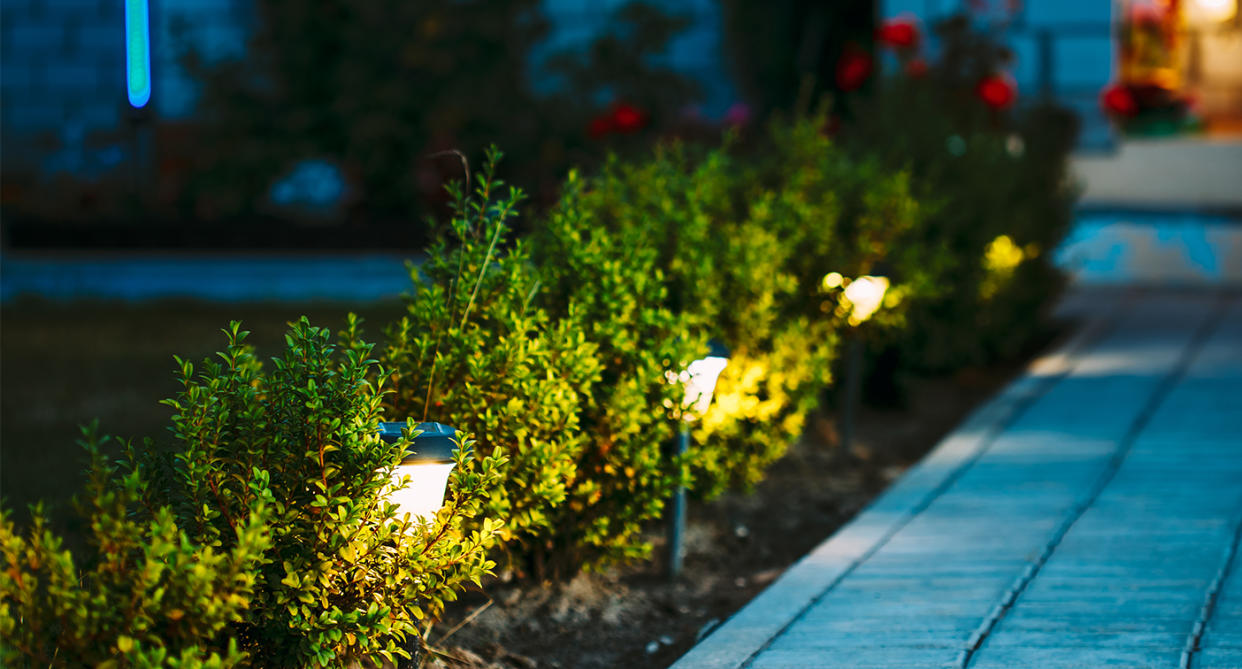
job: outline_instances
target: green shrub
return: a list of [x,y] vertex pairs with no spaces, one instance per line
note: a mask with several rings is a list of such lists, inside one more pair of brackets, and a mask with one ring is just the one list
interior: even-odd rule
[[[94,428],[84,430],[83,444],[90,455],[89,481],[79,504],[90,526],[89,547],[75,556],[49,527],[42,507],[32,508],[32,524],[22,536],[7,511],[0,511],[0,664],[7,666],[75,666],[226,667],[238,665],[245,657],[230,629],[249,614],[256,580],[255,571],[270,543],[267,533],[270,508],[259,502],[238,519],[226,547],[204,542],[166,506],[145,509],[143,489],[151,484],[143,470],[115,466],[100,450]],[[262,477],[256,477],[246,485],[258,497],[262,491]]]
[[[265,496],[274,513],[269,528],[272,544],[259,571],[249,614],[233,628],[243,648],[258,666],[338,666],[351,658],[403,655],[400,639],[416,635],[416,622],[436,615],[464,584],[478,581],[492,565],[485,556],[500,522],[483,516],[483,497],[496,483],[503,460],[499,455],[476,461],[459,452],[448,501],[433,523],[424,525],[396,515],[396,506],[386,501],[393,471],[409,443],[386,444],[378,436],[383,385],[368,379],[377,373],[370,346],[357,339],[357,322],[352,318],[337,345],[328,331],[302,320],[291,325],[284,354],[272,360],[272,371],[263,370],[236,322],[227,330],[228,344],[219,361],[206,361],[197,377],[190,363],[182,363],[182,393],[166,403],[174,409],[173,428],[180,447],[162,469],[166,483],[152,497],[173,503],[184,521],[193,524],[204,540],[229,546],[230,527]],[[259,495],[247,484],[255,471],[266,472],[265,488]]]
[[669,383],[665,374],[707,350],[701,320],[692,314],[676,313],[669,307],[670,291],[655,240],[643,228],[610,226],[593,214],[599,193],[575,173],[569,175],[560,202],[538,226],[531,249],[543,283],[538,298],[550,313],[576,323],[597,350],[602,372],[584,392],[580,427],[590,438],[580,454],[567,501],[556,509],[553,536],[557,570],[564,573],[647,556],[651,548],[641,535],[646,524],[659,518],[674,484],[686,481],[686,470],[666,456],[666,445],[674,438],[681,391]]
[[595,346],[572,318],[552,320],[538,302],[540,283],[523,242],[509,243],[509,221],[516,216],[521,194],[516,188],[498,198],[502,183],[493,176],[499,153],[492,151],[473,195],[452,186],[455,215],[429,250],[426,262],[410,269],[414,287],[407,299],[407,316],[387,328],[387,344],[381,353],[395,391],[384,400],[386,408],[397,415],[429,418],[479,435],[475,448],[482,454],[505,453],[509,459],[501,474],[504,483],[488,494],[487,515],[506,519],[505,539],[515,567],[542,573],[558,529],[551,510],[565,500],[567,488],[575,478],[578,457],[592,435],[579,424],[579,402],[587,387],[600,378]]
[[[610,161],[601,174],[571,194],[577,227],[605,230],[616,239],[598,247],[604,254],[630,256],[613,264],[623,274],[612,281],[619,286],[658,277],[667,287],[646,293],[648,308],[667,311],[682,325],[657,333],[647,348],[660,351],[659,340],[718,337],[731,349],[733,359],[718,382],[718,405],[698,422],[697,437],[687,458],[695,489],[709,496],[731,485],[745,486],[757,481],[766,465],[780,455],[801,429],[800,417],[806,407],[788,394],[806,382],[817,391],[820,385],[811,379],[827,365],[808,364],[811,352],[818,344],[783,334],[785,328],[804,331],[807,322],[783,320],[798,285],[785,267],[793,250],[771,229],[749,218],[742,173],[726,149],[703,153],[680,144],[659,148],[651,158],[634,162]],[[590,290],[570,280],[560,282],[563,303],[579,304],[585,299],[577,293]],[[543,264],[554,269],[563,259],[584,252],[572,244],[560,244]],[[681,365],[707,352],[701,343],[659,363]],[[781,346],[782,369],[772,368],[774,347]],[[599,260],[582,259],[577,264],[600,266]],[[670,420],[654,412],[650,419],[658,423]],[[623,322],[609,327],[635,329]],[[760,379],[754,374],[756,366],[764,368]],[[631,258],[642,252],[642,263]],[[569,276],[582,275],[577,268]]]
[[137,664],[189,661],[271,667],[341,666],[353,660],[409,655],[402,642],[417,636],[416,623],[435,616],[468,582],[477,584],[493,565],[486,557],[502,523],[483,514],[483,499],[498,483],[504,456],[472,458],[459,448],[446,504],[430,523],[412,521],[387,500],[393,473],[410,442],[385,443],[377,436],[383,377],[352,320],[336,345],[328,331],[302,320],[290,325],[284,353],[265,371],[236,322],[227,329],[228,347],[196,375],[192,363],[181,362],[182,391],[170,401],[175,449],[126,449],[120,475],[95,451],[88,492],[97,561],[79,593],[73,560],[44,528],[39,515],[27,546],[15,536],[6,517],[1,535],[10,569],[0,582],[6,600],[1,626],[7,638],[21,628],[13,647],[34,659],[52,654],[77,653],[86,662],[120,652]]
[[[715,407],[698,421],[689,463],[697,492],[708,497],[729,488],[748,488],[760,480],[764,471],[801,433],[804,418],[829,380],[839,333],[845,325],[836,296],[823,291],[823,277],[834,270],[853,277],[892,265],[910,269],[895,277],[888,305],[875,319],[883,328],[901,325],[901,296],[923,289],[925,274],[919,268],[928,254],[907,243],[924,217],[906,173],[888,171],[876,162],[855,160],[825,137],[823,115],[787,122],[774,122],[766,136],[749,147],[736,143],[706,151],[680,145],[661,147],[650,159],[628,162],[612,159],[599,176],[582,184],[571,178],[565,205],[548,226],[563,241],[551,245],[540,265],[555,274],[566,262],[565,278],[548,291],[563,304],[582,305],[599,284],[625,285],[657,276],[668,288],[647,293],[648,303],[666,309],[683,321],[680,330],[719,337],[732,349],[732,359],[718,382]],[[590,267],[608,267],[596,254],[616,258],[619,275],[608,280],[591,274]],[[580,243],[588,235],[608,240],[597,247]],[[634,318],[627,310],[614,310],[621,322]],[[580,286],[575,277],[592,277]],[[634,327],[610,323],[611,328]]]

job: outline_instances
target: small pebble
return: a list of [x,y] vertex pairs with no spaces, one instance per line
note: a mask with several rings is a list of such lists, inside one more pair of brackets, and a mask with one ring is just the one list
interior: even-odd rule
[[735,536],[741,539],[746,539],[750,534],[749,528],[744,525],[738,524],[740,525],[735,526],[734,531]]
[[742,577],[738,577],[735,581],[735,586],[739,588],[744,588],[747,586],[747,582],[746,578]]
[[654,654],[659,651],[660,645],[658,641],[652,641],[647,644],[645,649],[648,654]]
[[674,639],[668,635],[664,635],[659,638],[659,642],[664,645],[670,646],[674,643]]

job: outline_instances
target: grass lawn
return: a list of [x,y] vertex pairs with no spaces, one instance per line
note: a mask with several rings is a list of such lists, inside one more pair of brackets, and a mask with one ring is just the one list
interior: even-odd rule
[[191,302],[173,302],[137,305],[98,303],[55,304],[36,302],[18,302],[0,309],[0,497],[22,523],[27,504],[43,499],[60,511],[82,484],[83,452],[76,442],[79,426],[98,418],[102,433],[140,440],[145,436],[167,444],[170,409],[157,402],[178,392],[173,354],[198,362],[224,347],[222,329],[231,320],[240,320],[264,360],[280,352],[286,322],[306,314],[313,324],[339,330],[351,308],[364,317],[369,340],[378,339],[380,329],[403,311],[401,303],[395,301],[365,306],[317,303],[220,305]]

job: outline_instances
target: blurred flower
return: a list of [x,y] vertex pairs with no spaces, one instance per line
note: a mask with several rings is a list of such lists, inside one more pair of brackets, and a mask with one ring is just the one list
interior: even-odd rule
[[1139,111],[1137,102],[1131,90],[1126,86],[1119,84],[1113,84],[1102,90],[1100,97],[1100,104],[1104,111],[1110,115],[1125,117],[1134,117]]
[[1023,138],[1015,132],[1007,136],[1005,143],[1005,147],[1010,156],[1014,158],[1019,158],[1025,153],[1025,143]]
[[901,16],[884,22],[876,32],[876,41],[885,46],[897,50],[910,49],[916,47],[920,39],[920,35],[915,16]]
[[836,71],[836,82],[839,89],[847,92],[856,90],[862,86],[870,75],[873,65],[871,56],[859,47],[855,45],[848,45],[844,50],[837,64]]
[[737,102],[730,106],[722,119],[725,125],[738,127],[747,125],[750,121],[752,117],[752,112],[750,106],[742,102]]
[[641,129],[647,122],[647,114],[642,110],[627,103],[620,103],[614,106],[611,118],[613,130],[620,133],[631,133]]
[[835,137],[839,135],[842,127],[842,124],[840,116],[836,114],[831,114],[826,120],[823,127],[821,129],[821,133],[827,137]]
[[928,73],[929,67],[925,60],[921,58],[914,58],[905,63],[905,72],[908,77],[913,78],[922,78]]
[[1016,83],[1010,75],[1002,72],[989,75],[980,80],[976,87],[976,94],[985,104],[994,109],[1005,109],[1013,105],[1017,97],[1017,88]]
[[966,142],[961,136],[955,134],[950,136],[946,140],[946,148],[949,153],[955,157],[963,155],[966,151],[967,147]]
[[587,129],[589,136],[595,139],[599,139],[613,131],[613,121],[611,116],[597,116],[590,121]]

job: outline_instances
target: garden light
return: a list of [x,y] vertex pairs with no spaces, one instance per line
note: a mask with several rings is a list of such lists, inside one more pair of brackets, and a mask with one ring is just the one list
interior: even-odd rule
[[[881,307],[890,284],[888,277],[866,275],[850,280],[835,271],[824,277],[823,283],[825,290],[843,288],[842,302],[838,305],[838,315],[847,315],[847,324],[856,328],[871,318]],[[857,409],[862,363],[862,333],[856,330],[848,339],[847,349],[845,358],[844,391],[839,432],[841,448],[846,451],[850,450],[854,428],[854,419]]]
[[848,318],[850,325],[856,326],[870,319],[879,308],[890,285],[889,278],[881,276],[861,276],[848,283],[844,290],[844,296],[853,307]]
[[[682,419],[673,455],[679,459],[688,451],[690,442],[689,422],[704,414],[709,407],[720,374],[728,364],[729,354],[728,349],[718,341],[711,340],[708,355],[692,362],[678,375],[669,374],[669,381],[682,383],[685,390]],[[668,532],[668,576],[675,579],[680,574],[684,558],[683,540],[686,514],[685,487],[677,484],[673,492],[669,513]]]
[[709,343],[709,354],[703,358],[694,360],[679,374],[668,373],[669,381],[682,383],[685,393],[682,405],[683,411],[683,420],[691,421],[705,413],[710,405],[716,384],[721,373],[728,364],[728,350],[720,343],[714,340]]
[[1193,0],[1186,5],[1187,20],[1193,23],[1209,24],[1227,21],[1233,18],[1237,10],[1237,0]]
[[[394,469],[393,476],[394,489],[391,494],[392,501],[398,505],[398,513],[411,515],[420,523],[426,523],[433,519],[443,504],[448,479],[455,465],[453,455],[458,445],[455,428],[432,422],[418,424],[412,433],[416,434],[400,464]],[[393,444],[400,440],[407,425],[405,422],[380,422],[380,436],[386,443]],[[408,475],[410,481],[407,485],[401,487],[402,479]]]

